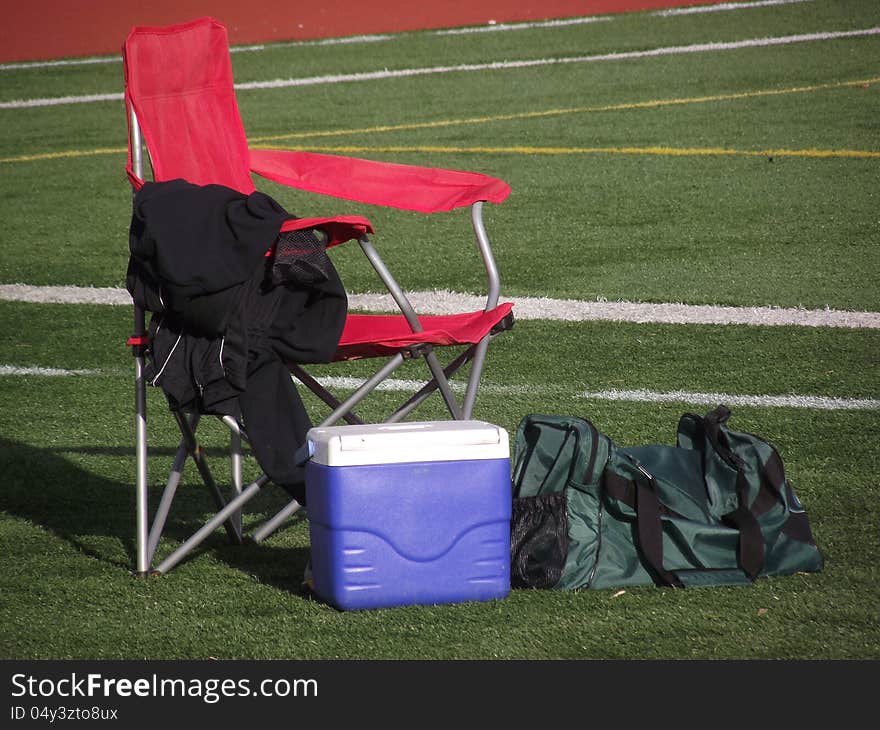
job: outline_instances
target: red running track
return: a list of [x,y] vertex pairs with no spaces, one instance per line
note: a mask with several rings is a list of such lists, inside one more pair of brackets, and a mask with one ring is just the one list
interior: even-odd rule
[[53,59],[65,57],[113,54],[118,52],[131,27],[135,25],[163,25],[184,22],[205,15],[212,15],[227,26],[232,44],[311,39],[486,24],[490,21],[509,22],[606,14],[682,6],[715,4],[722,0],[435,0],[421,3],[410,0],[325,0],[309,2],[289,0],[39,0],[13,0],[5,5],[0,31],[0,62]]

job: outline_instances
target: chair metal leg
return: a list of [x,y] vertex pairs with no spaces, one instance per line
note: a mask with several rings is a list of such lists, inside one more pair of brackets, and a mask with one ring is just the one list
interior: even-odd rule
[[188,454],[182,440],[177,452],[159,505],[154,516],[148,539],[148,563],[151,564],[157,548],[181,478],[184,465]]
[[150,570],[151,556],[148,545],[148,524],[149,520],[148,509],[147,442],[146,387],[144,376],[144,355],[138,352],[135,355],[135,424],[136,460],[136,574],[143,576],[148,575]]
[[488,289],[486,307],[487,311],[497,306],[500,296],[500,278],[499,271],[492,252],[491,245],[484,224],[482,214],[483,202],[477,201],[471,207],[471,220],[480,253],[486,272]]
[[[486,306],[487,311],[497,306],[500,296],[500,275],[491,248],[490,242],[484,226],[482,214],[483,202],[475,202],[471,208],[471,221],[487,276],[488,286],[488,292]],[[464,398],[462,410],[463,418],[471,419],[488,346],[492,335],[486,335],[476,346],[474,353],[470,376]]]
[[[240,496],[243,490],[242,461],[242,437],[239,431],[233,430],[230,434],[230,459],[231,481],[234,498]],[[242,511],[240,510],[232,514],[231,521],[240,542],[242,534]]]
[[462,412],[463,419],[471,419],[478,389],[486,356],[487,350],[491,336],[487,335],[475,346],[472,362],[471,369],[465,394],[463,401]]
[[[135,359],[135,414],[136,480],[136,573],[141,576],[149,575],[152,556],[148,546],[149,534],[147,448],[147,428],[146,383],[144,375],[145,358],[143,344],[139,343],[132,346]],[[133,168],[136,175],[143,177],[142,137],[137,118],[132,108],[130,115],[130,146]],[[146,326],[145,311],[135,303],[133,310],[133,339],[143,338],[146,334]]]

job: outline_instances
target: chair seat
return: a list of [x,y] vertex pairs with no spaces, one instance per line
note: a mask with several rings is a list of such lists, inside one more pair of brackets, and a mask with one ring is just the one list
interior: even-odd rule
[[490,310],[447,315],[425,315],[418,318],[424,331],[413,333],[404,315],[349,314],[334,359],[339,361],[390,355],[408,347],[423,344],[442,346],[475,344],[511,314],[513,303],[503,303]]

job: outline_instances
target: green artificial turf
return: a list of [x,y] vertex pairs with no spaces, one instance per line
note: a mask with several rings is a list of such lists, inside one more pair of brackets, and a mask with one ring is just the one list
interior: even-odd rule
[[[0,658],[594,659],[880,659],[877,408],[733,407],[733,427],[761,435],[777,445],[827,563],[822,573],[761,579],[749,587],[566,592],[513,590],[505,600],[344,613],[313,599],[300,584],[309,553],[308,520],[297,519],[259,546],[231,546],[221,530],[166,577],[135,579],[133,364],[124,340],[132,333],[128,307],[0,302],[0,367],[76,369],[67,377],[0,371]],[[865,37],[734,50],[238,92],[245,127],[254,145],[347,153],[383,160],[482,171],[510,182],[511,198],[484,210],[507,296],[878,311],[880,82],[880,39]],[[522,320],[492,344],[475,416],[513,431],[532,412],[585,416],[620,444],[672,443],[679,415],[711,407],[689,401],[686,393],[880,398],[877,329]],[[0,284],[124,287],[131,194],[124,174],[126,123],[121,100],[0,111]],[[582,25],[463,35],[408,33],[372,43],[337,45],[283,44],[231,55],[238,83],[383,70],[584,56],[877,27],[880,8],[857,0],[819,1],[667,18],[643,12]],[[466,210],[429,216],[330,200],[261,182],[260,186],[296,215],[364,214],[375,223],[377,246],[406,289],[478,292],[484,287]],[[122,92],[122,64],[0,69],[0,101]],[[211,514],[211,501],[189,464],[157,557],[166,556]],[[151,507],[155,506],[178,440],[162,394],[149,389]],[[356,245],[335,248],[332,258],[352,294],[379,290]],[[223,428],[207,419],[199,430],[220,483],[228,481]],[[595,394],[613,389],[684,393],[677,402],[609,401]],[[286,501],[271,485],[246,510],[245,527],[254,527]],[[404,393],[379,393],[362,410],[367,419],[382,419]],[[317,375],[366,375],[368,363],[316,367]],[[443,405],[431,399],[417,417],[444,418]],[[244,470],[251,479],[260,469],[248,453]],[[415,362],[394,377],[418,378]],[[321,405],[308,398],[313,419],[322,419]]]

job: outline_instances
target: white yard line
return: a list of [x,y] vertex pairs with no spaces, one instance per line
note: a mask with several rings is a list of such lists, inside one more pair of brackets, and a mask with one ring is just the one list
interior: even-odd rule
[[[230,53],[238,53],[259,52],[289,47],[329,46],[381,42],[392,40],[399,36],[386,34],[366,35],[298,41],[233,46],[229,48]],[[121,63],[121,56],[116,54],[110,56],[101,56],[55,60],[5,63],[0,64],[0,71],[22,70],[59,67]],[[805,0],[788,0],[792,2]]]
[[118,54],[111,56],[84,57],[80,58],[40,61],[20,62],[12,62],[0,64],[0,71],[10,71],[59,67],[91,65],[113,63],[121,63],[121,58]]
[[41,98],[0,102],[0,109],[18,109],[83,104],[111,101],[122,101],[124,97],[122,93],[104,93],[102,94]]
[[857,399],[823,396],[789,395],[751,395],[720,393],[708,393],[681,391],[662,392],[647,390],[621,390],[613,389],[602,391],[588,391],[580,393],[577,397],[585,399],[636,402],[669,403],[690,403],[704,405],[724,404],[730,406],[767,407],[778,407],[819,410],[880,410],[880,399]]
[[368,72],[285,79],[237,84],[236,89],[271,89],[391,79],[450,73],[458,73],[520,69],[557,65],[627,60],[664,56],[726,51],[750,48],[823,41],[876,35],[880,34],[880,27],[859,30],[802,34],[727,42],[717,42],[656,48],[642,51],[624,52],[557,58],[532,59],[517,61],[500,61],[478,64],[466,64]]
[[[730,324],[827,327],[880,328],[880,313],[776,308],[742,308],[620,302],[594,302],[525,297],[514,299],[516,317],[521,320],[576,321],[604,320],[638,322],[660,322],[680,324]],[[646,390],[606,390],[580,392],[577,398],[639,402],[678,402],[711,405],[719,403],[759,407],[781,407],[824,410],[880,410],[880,401],[872,399],[856,399],[826,396],[784,395],[752,395],[679,391],[661,392]],[[128,292],[119,288],[10,285],[0,285],[0,300],[55,304],[82,304],[128,306],[131,302]],[[409,296],[417,310],[427,313],[441,314],[482,308],[482,299],[474,295],[443,291],[439,292],[410,292]],[[102,374],[102,371],[1,365],[0,376],[66,376]],[[514,385],[484,383],[481,387],[482,393],[513,396],[539,392],[561,393],[556,386]],[[351,308],[361,311],[392,311],[394,302],[387,295],[367,294],[351,294],[350,299]],[[331,376],[318,379],[329,389],[353,390],[364,382],[361,378]],[[388,379],[378,387],[384,391],[416,392],[423,383],[414,380]],[[452,383],[455,390],[463,390],[463,383]]]
[[596,23],[613,21],[616,16],[589,16],[585,17],[568,18],[542,21],[533,21],[517,23],[499,23],[490,21],[489,25],[473,26],[432,31],[431,35],[443,36],[466,35],[486,33],[506,32],[522,30],[569,27]]
[[90,369],[68,369],[33,366],[24,366],[0,365],[0,377],[7,376],[36,376],[59,377],[81,376],[88,375],[100,375],[103,371]]
[[[391,70],[385,69],[376,71],[259,81],[234,84],[237,90],[262,90],[345,83],[353,83],[451,73],[462,73],[524,69],[558,65],[628,60],[656,57],[717,52],[800,43],[805,43],[880,35],[880,27],[847,31],[827,32],[752,39],[738,41],[705,43],[682,46],[671,46],[639,51],[556,58],[532,59],[517,61],[499,61],[476,64],[465,64]],[[121,101],[124,96],[120,93],[26,99],[0,102],[0,109],[18,109],[110,101]]]
[[[616,301],[592,301],[535,297],[502,298],[513,303],[516,319],[572,322],[595,321],[611,321],[643,323],[826,327],[880,329],[880,312],[772,307],[745,307]],[[49,304],[85,304],[130,306],[131,300],[127,290],[111,287],[39,286],[20,284],[0,284],[0,300]],[[416,310],[424,314],[449,314],[482,309],[485,305],[484,297],[444,290],[406,293]],[[349,294],[349,306],[353,311],[373,312],[395,312],[395,304],[388,294]]]
[[665,17],[694,14],[701,14],[717,12],[735,11],[742,10],[794,4],[805,2],[811,2],[814,0],[759,0],[755,2],[745,3],[736,2],[722,3],[712,5],[672,8],[653,11],[650,15],[657,17]]
[[[621,390],[613,389],[602,391],[586,391],[575,394],[577,398],[584,399],[638,402],[672,403],[689,403],[703,405],[725,404],[731,406],[768,407],[825,410],[880,410],[880,399],[857,399],[827,396],[787,395],[752,395],[679,391],[662,392],[642,389],[632,390]],[[516,386],[483,382],[480,387],[480,393],[507,396],[520,396],[534,394],[566,394],[560,386],[531,384]],[[380,384],[378,391],[415,392],[425,384],[419,381],[396,379],[389,379]],[[363,384],[364,380],[357,378],[332,376],[318,379],[323,386],[332,389],[353,390]],[[454,382],[450,384],[454,390],[461,392],[465,387],[464,383]]]
[[131,306],[132,302],[130,294],[123,288],[103,287],[56,286],[36,286],[24,284],[0,284],[0,300],[48,304],[90,304],[126,306]]
[[[428,34],[439,36],[491,32],[504,32],[542,28],[565,27],[614,20],[617,16],[587,16],[554,20],[513,23],[499,23],[491,22],[487,25],[432,31]],[[405,32],[393,34],[376,34],[262,44],[240,45],[230,47],[230,53],[257,52],[288,47],[339,45],[390,41],[405,36]],[[732,11],[809,2],[814,0],[759,0],[755,2],[722,3],[715,5],[654,11],[648,15],[660,17],[697,13],[708,13],[720,11]],[[5,63],[0,64],[0,71],[72,66],[112,63],[121,63],[121,57],[117,54],[110,56],[103,56],[55,60]]]
[[[612,389],[601,391],[585,391],[575,394],[577,398],[586,399],[637,402],[672,403],[688,403],[704,405],[725,404],[731,406],[772,407],[824,410],[880,410],[880,400],[808,395],[750,395],[723,393],[690,392],[681,390],[664,392],[643,389],[625,390]],[[558,395],[568,394],[560,386],[531,384],[518,386],[483,382],[480,387],[480,393],[507,396],[519,396],[539,394]],[[363,379],[339,376],[330,376],[317,379],[323,386],[330,389],[353,390],[364,383]],[[398,392],[415,392],[425,384],[421,381],[397,379],[389,379],[380,384],[376,390]],[[466,384],[452,381],[451,386],[455,391],[463,392]]]
[[[676,391],[662,392],[642,389],[630,390],[611,389],[602,391],[586,391],[575,394],[577,398],[585,399],[637,402],[668,403],[687,403],[712,406],[720,404],[731,406],[786,408],[824,410],[880,410],[880,399],[858,399],[828,396],[790,395],[754,395]],[[550,385],[541,386],[533,384],[516,386],[483,382],[480,387],[480,393],[507,396],[520,396],[538,394],[565,395],[561,387]],[[353,390],[363,384],[363,379],[348,377],[326,377],[318,379],[324,387],[345,390]],[[419,381],[388,379],[376,389],[384,391],[415,392],[425,384]],[[450,384],[454,390],[461,392],[465,387],[464,383],[454,382]]]
[[[516,319],[578,322],[598,320],[645,323],[695,324],[829,327],[880,329],[880,312],[772,307],[743,307],[670,303],[651,303],[620,301],[592,301],[535,297],[502,298],[513,302]],[[484,307],[485,299],[478,296],[445,291],[407,293],[417,311],[427,314],[447,314],[464,311],[474,311]],[[351,308],[366,311],[395,311],[393,301],[389,295],[375,294],[354,294],[349,297]]]
[[[660,403],[686,403],[712,406],[720,404],[735,406],[824,410],[880,410],[880,400],[808,395],[752,395],[679,391],[662,392],[647,390],[613,390],[586,391],[575,394],[578,399]],[[68,369],[33,366],[0,365],[0,377],[67,377],[111,374],[105,371],[90,369]],[[561,386],[545,385],[509,385],[485,382],[480,385],[480,393],[510,397],[540,394],[551,395],[565,395]],[[342,376],[327,376],[316,379],[325,387],[332,390],[351,391],[361,386],[365,382],[361,378]],[[386,392],[414,393],[425,384],[421,381],[402,379],[389,379],[379,384],[376,390]],[[463,392],[466,384],[452,381],[451,386],[455,392]]]
[[[461,35],[491,32],[505,32],[521,30],[567,27],[600,22],[606,22],[618,19],[622,15],[606,15],[556,19],[543,21],[531,21],[515,23],[497,23],[492,21],[487,25],[433,31],[433,35]],[[653,17],[670,17],[697,13],[701,14],[719,12],[744,10],[809,2],[815,0],[759,0],[755,2],[735,2],[701,6],[667,9],[654,11],[646,14]]]

